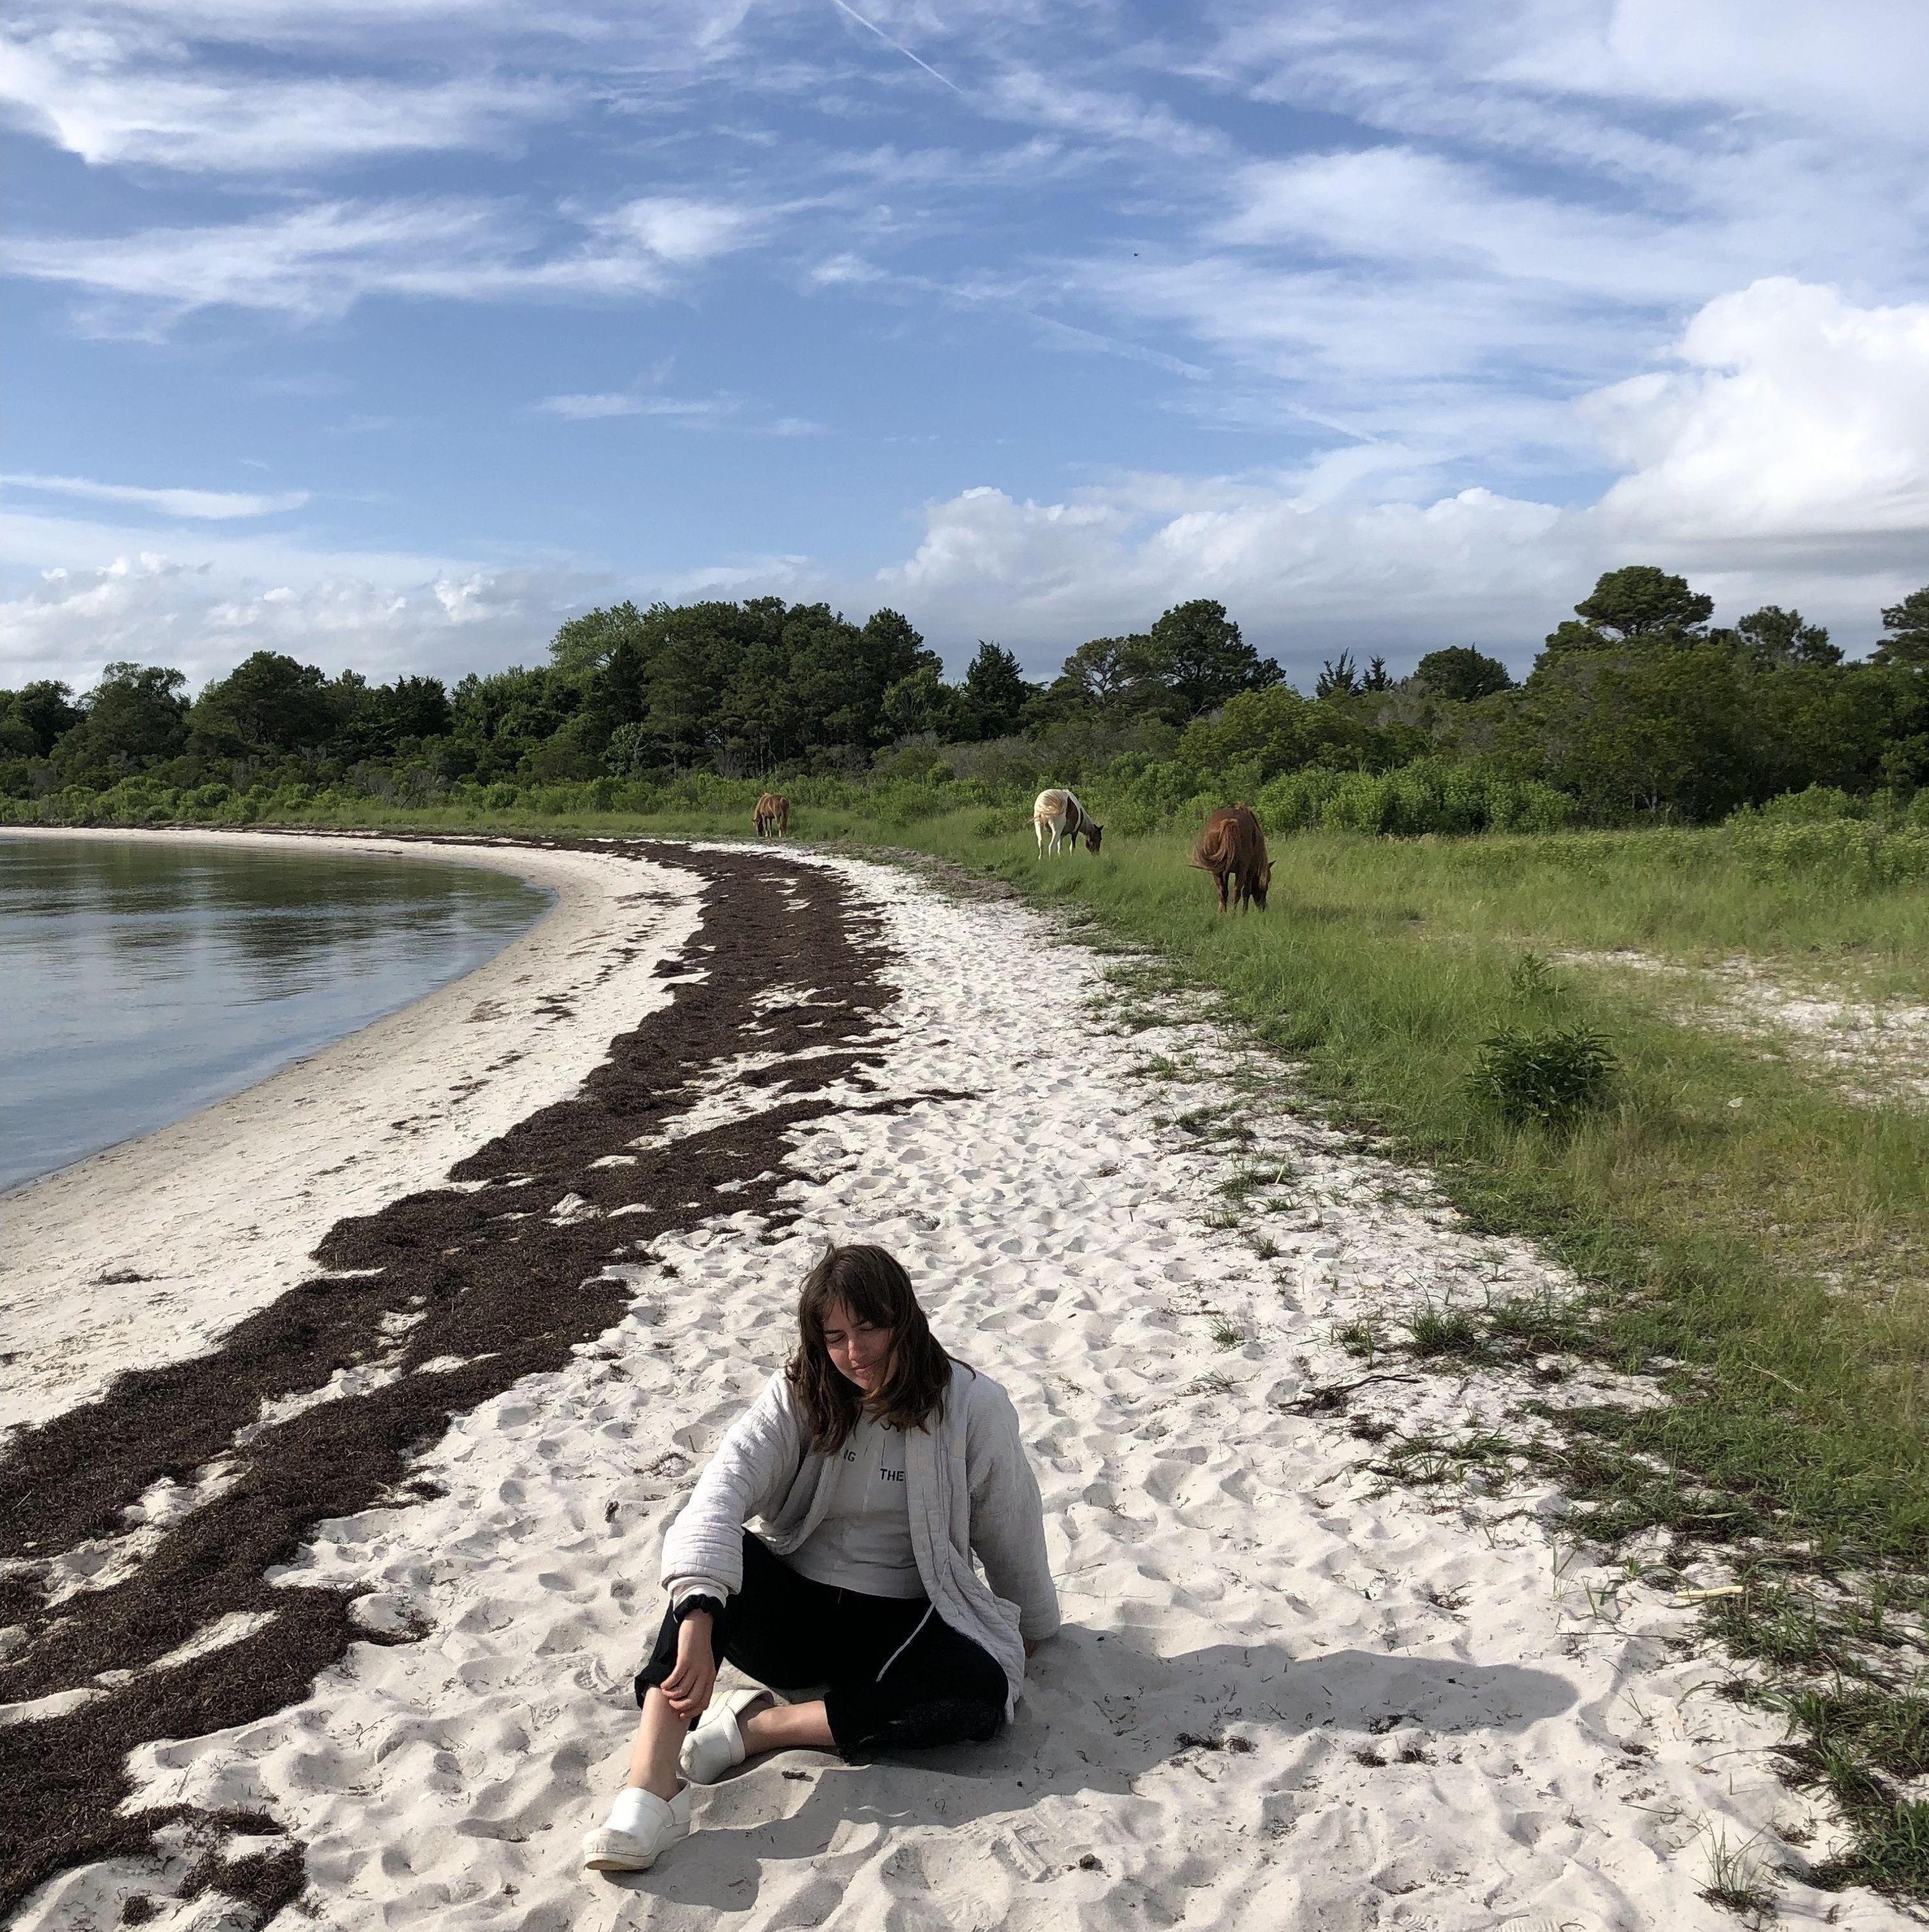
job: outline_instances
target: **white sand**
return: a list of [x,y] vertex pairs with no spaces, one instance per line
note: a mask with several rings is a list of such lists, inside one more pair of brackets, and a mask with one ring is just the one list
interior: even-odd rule
[[1844,1096],[1866,1106],[1929,1104],[1929,1006],[1898,1000],[1876,1001],[1859,998],[1835,984],[1793,984],[1775,968],[1741,955],[1700,968],[1629,949],[1595,951],[1571,950],[1556,956],[1569,964],[1646,975],[1680,987],[1689,1000],[1675,1015],[1683,1023],[1748,1036],[1757,1042],[1832,1078]]
[[[555,890],[557,904],[476,971],[288,1067],[247,1091],[8,1193],[0,1203],[0,1325],[15,1356],[0,1384],[0,1429],[43,1419],[97,1394],[115,1372],[198,1353],[242,1317],[316,1271],[308,1255],[331,1225],[441,1181],[454,1164],[541,1106],[568,1096],[605,1055],[609,1041],[670,998],[653,965],[681,947],[696,923],[696,882],[689,873],[598,854],[487,844],[444,844],[357,837],[301,837],[302,847],[484,865]],[[209,832],[142,835],[255,847],[275,835]]]
[[[1550,1495],[1485,1505],[1453,1492],[1376,1492],[1343,1426],[1282,1408],[1308,1388],[1361,1372],[1328,1339],[1333,1323],[1360,1312],[1553,1281],[1529,1250],[1460,1232],[1416,1180],[1323,1133],[1243,1107],[1292,1210],[1259,1218],[1282,1252],[1207,1226],[1226,1168],[1173,1118],[1221,1092],[1151,1084],[1131,1070],[1152,1052],[1239,1057],[1191,1027],[1125,1036],[1106,1030],[1101,963],[1010,905],[951,902],[903,874],[845,862],[900,952],[885,1090],[973,1089],[979,1098],[828,1118],[797,1136],[798,1228],[774,1247],[728,1211],[637,1269],[631,1316],[558,1374],[529,1378],[457,1424],[421,1466],[448,1489],[441,1501],[327,1523],[290,1575],[373,1586],[367,1620],[426,1619],[425,1642],[356,1649],[301,1706],[229,1732],[136,1753],[146,1800],[268,1806],[307,1844],[315,1924],[605,1932],[605,1928],[1208,1928],[1731,1932],[1739,1921],[1700,1898],[1715,1846],[1748,1846],[1770,1874],[1801,1856],[1779,1834],[1817,1822],[1772,1775],[1772,1726],[1711,1694],[1724,1666],[1681,1645],[1691,1614],[1574,1556]],[[618,1782],[634,1715],[627,1686],[661,1610],[654,1576],[662,1530],[705,1452],[783,1352],[796,1282],[825,1232],[888,1243],[911,1266],[942,1336],[1009,1388],[1028,1426],[1068,1615],[1011,1730],[992,1746],[860,1769],[809,1754],[766,1760],[697,1798],[696,1832],[648,1875],[614,1881],[577,1870],[577,1843]],[[103,1865],[55,1880],[19,1922],[34,1932],[114,1922],[120,1899],[153,1875]],[[1911,1922],[1865,1893],[1832,1896],[1781,1880],[1782,1923],[1879,1928]],[[1408,1420],[1490,1408],[1507,1394],[1491,1378],[1382,1384]],[[720,1082],[699,1107],[753,1108],[775,1098]],[[219,1901],[202,1900],[152,1922],[211,1928]]]

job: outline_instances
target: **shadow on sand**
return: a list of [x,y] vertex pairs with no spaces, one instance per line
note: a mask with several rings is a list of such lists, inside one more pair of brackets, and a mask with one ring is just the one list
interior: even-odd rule
[[[954,1747],[860,1767],[845,1767],[806,1754],[764,1760],[697,1798],[696,1831],[655,1870],[607,1882],[665,1901],[741,1912],[756,1903],[765,1863],[820,1858],[840,1824],[956,1828],[1058,1796],[1130,1794],[1142,1775],[1206,1737],[1231,1734],[1264,1751],[1268,1741],[1322,1730],[1365,1738],[1408,1721],[1434,1736],[1514,1734],[1571,1707],[1577,1694],[1565,1678],[1541,1670],[1349,1650],[1295,1657],[1279,1646],[1220,1645],[1167,1658],[1157,1655],[1125,1630],[1099,1634],[1069,1624],[1038,1654],[1017,1719],[987,1746]],[[788,1816],[773,1816],[788,1795],[779,1768],[809,1770],[810,1796]]]

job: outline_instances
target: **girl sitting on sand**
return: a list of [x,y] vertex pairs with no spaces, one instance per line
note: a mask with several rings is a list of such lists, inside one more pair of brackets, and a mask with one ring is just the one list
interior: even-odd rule
[[[723,1440],[665,1540],[661,1573],[671,1598],[651,1658],[634,1681],[642,1712],[627,1780],[604,1826],[587,1834],[583,1859],[592,1870],[642,1870],[690,1830],[690,1782],[712,1783],[747,1756],[784,1748],[834,1749],[846,1758],[992,1738],[1021,1693],[1026,1658],[1060,1623],[1044,1544],[1041,1500],[1009,1398],[996,1383],[950,1357],[932,1334],[903,1268],[881,1248],[831,1246],[803,1284],[796,1352]],[[787,1705],[755,1686],[730,1693],[708,1712],[720,1657],[775,1690],[828,1686],[820,1698]]]

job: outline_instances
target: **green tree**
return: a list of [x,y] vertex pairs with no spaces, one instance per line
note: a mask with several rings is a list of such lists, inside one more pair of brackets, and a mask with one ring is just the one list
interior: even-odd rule
[[942,679],[942,661],[906,618],[895,610],[884,608],[873,614],[857,635],[856,656],[861,673],[861,689],[855,707],[860,732],[853,741],[873,748],[881,747],[897,733],[885,710],[888,694],[893,688],[924,672]]
[[945,682],[935,667],[925,664],[892,685],[884,694],[883,709],[887,728],[894,738],[903,739],[931,732],[942,739],[955,736],[960,722],[960,703],[958,693]]
[[785,758],[793,756],[806,740],[805,717],[799,694],[791,677],[783,628],[779,625],[774,634],[756,636],[739,646],[734,668],[720,700],[719,712],[725,752],[750,772],[762,774]]
[[516,776],[540,746],[559,730],[582,704],[582,692],[570,679],[547,668],[514,668],[481,677],[472,674],[460,680],[453,694],[451,730],[458,769],[465,766],[481,780]]
[[581,682],[605,667],[618,645],[628,643],[634,651],[643,644],[646,620],[632,602],[627,601],[610,608],[595,609],[563,623],[550,645],[552,666],[565,676]]
[[60,737],[82,721],[82,710],[72,702],[71,688],[64,682],[45,680],[30,681],[17,692],[0,693],[0,735],[7,748],[18,755],[43,758],[50,755]]
[[1758,799],[1817,784],[1863,794],[1884,785],[1911,790],[1929,775],[1922,756],[1929,748],[1929,683],[1906,667],[1873,664],[1843,665],[1799,662],[1769,667],[1752,679],[1752,697],[1760,721],[1761,746],[1754,796]]
[[1260,688],[1281,681],[1281,669],[1275,661],[1260,658],[1220,602],[1202,598],[1167,609],[1151,628],[1146,656],[1147,673],[1170,694],[1176,722],[1215,709],[1240,692]]
[[1033,690],[1024,679],[1016,656],[997,644],[982,640],[966,671],[960,694],[960,724],[972,739],[981,741],[1008,734],[1017,728]]
[[1315,682],[1315,698],[1322,700],[1342,699],[1359,695],[1361,687],[1353,658],[1350,651],[1342,650],[1337,659],[1325,659]]
[[1719,641],[1706,640],[1675,649],[1553,652],[1544,656],[1526,683],[1522,709],[1508,720],[1508,741],[1550,782],[1575,795],[1596,820],[1613,824],[1642,816],[1700,820],[1715,818],[1757,795],[1769,751],[1753,676],[1746,663]]
[[1574,607],[1580,622],[1565,620],[1545,640],[1549,652],[1613,648],[1619,646],[1682,647],[1700,642],[1714,607],[1712,598],[1692,591],[1685,579],[1647,566],[1631,566],[1601,574],[1589,596]]
[[1886,633],[1872,653],[1872,662],[1886,665],[1929,666],[1929,585],[1909,593],[1899,604],[1884,608],[1881,614]]
[[1258,764],[1262,781],[1309,766],[1381,770],[1405,762],[1427,749],[1427,734],[1409,725],[1375,724],[1362,706],[1317,701],[1282,682],[1233,696],[1215,716],[1195,720],[1185,729],[1178,747],[1177,761],[1200,776],[1251,762]]
[[351,670],[341,674],[329,687],[329,698],[337,721],[329,748],[332,754],[349,763],[394,758],[406,748],[441,738],[451,729],[453,713],[448,692],[439,679],[424,676],[403,676],[385,686],[368,686],[359,674]]
[[376,688],[376,704],[394,742],[429,740],[447,734],[453,716],[448,692],[441,680],[431,676],[413,675],[396,679],[391,684]]
[[1649,638],[1676,641],[1705,626],[1714,609],[1712,598],[1693,592],[1685,578],[1669,574],[1652,566],[1633,566],[1601,574],[1589,597],[1575,606],[1577,614],[1586,622],[1624,640]]
[[798,711],[802,750],[835,745],[868,748],[882,731],[882,686],[875,686],[860,648],[861,632],[825,604],[792,606],[782,619],[782,639]]
[[57,762],[67,782],[108,783],[181,753],[187,742],[188,705],[184,693],[185,676],[177,669],[118,661],[105,666],[100,682],[82,700],[82,719],[58,742]]
[[1514,682],[1504,663],[1470,646],[1451,646],[1430,652],[1420,659],[1413,676],[1416,686],[1439,698],[1469,704],[1514,688]]
[[1826,628],[1808,623],[1798,612],[1769,604],[1739,619],[1733,628],[1740,646],[1763,665],[1798,664],[1833,664],[1841,662],[1844,655],[1841,648],[1831,644]]
[[1088,640],[1066,657],[1053,690],[1069,700],[1069,707],[1123,712],[1133,709],[1133,698],[1143,695],[1155,655],[1151,638],[1141,634],[1125,637],[1104,637]]
[[333,736],[339,718],[325,675],[321,670],[280,652],[257,651],[243,660],[226,678],[211,681],[196,700],[190,717],[190,749],[198,755],[226,758],[257,757],[320,748]]

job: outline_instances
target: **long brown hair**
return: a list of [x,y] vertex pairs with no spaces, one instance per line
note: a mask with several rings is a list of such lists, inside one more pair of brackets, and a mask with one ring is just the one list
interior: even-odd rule
[[891,1340],[883,1384],[870,1404],[873,1414],[900,1429],[921,1428],[935,1412],[941,1414],[952,1360],[933,1335],[904,1268],[888,1252],[875,1246],[832,1244],[814,1266],[802,1285],[798,1306],[800,1343],[785,1372],[805,1415],[812,1448],[822,1454],[834,1451],[847,1440],[867,1403],[863,1394],[831,1362],[824,1338],[824,1315],[833,1304],[841,1304],[854,1319],[885,1329]]

